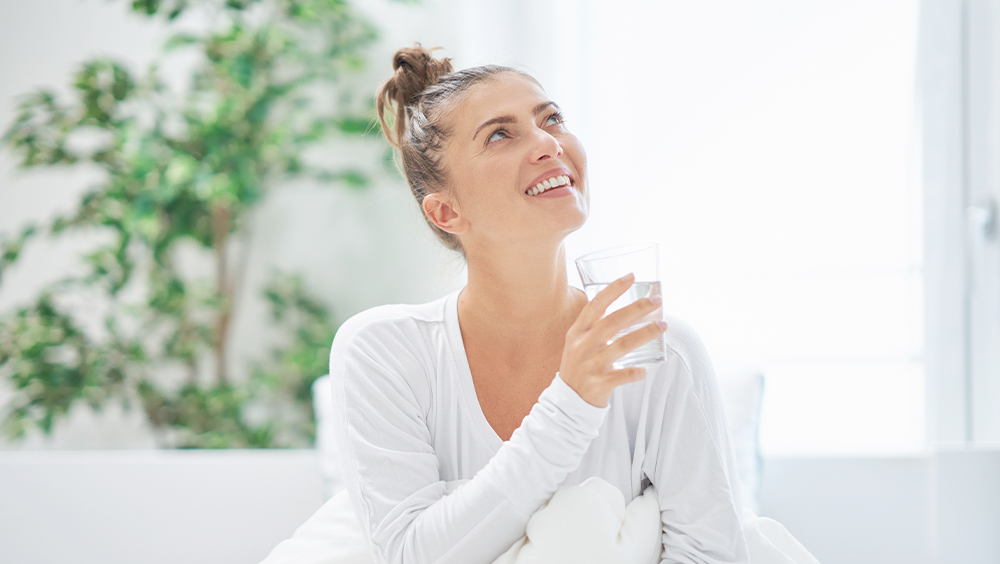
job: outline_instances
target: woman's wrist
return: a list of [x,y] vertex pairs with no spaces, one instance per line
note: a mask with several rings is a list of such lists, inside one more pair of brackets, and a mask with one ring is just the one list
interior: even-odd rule
[[563,377],[561,372],[557,370],[555,378],[559,380],[584,402],[593,408],[602,409],[607,408],[610,397],[610,393],[602,393],[596,390],[582,389],[579,383],[569,381]]

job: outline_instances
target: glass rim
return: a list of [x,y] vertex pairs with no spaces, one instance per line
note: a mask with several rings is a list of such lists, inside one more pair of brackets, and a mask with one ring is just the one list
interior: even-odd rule
[[644,243],[636,243],[612,247],[597,251],[587,253],[578,257],[573,261],[576,263],[587,262],[618,257],[624,255],[659,247],[657,242],[646,242]]

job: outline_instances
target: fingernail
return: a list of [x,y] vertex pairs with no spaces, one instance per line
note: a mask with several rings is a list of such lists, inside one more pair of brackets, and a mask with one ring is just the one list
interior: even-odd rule
[[659,326],[661,330],[665,330],[667,327],[667,322],[662,320],[656,322],[658,326]]
[[650,298],[651,302],[655,305],[659,305],[662,301],[662,298],[659,296],[652,296],[654,297]]
[[619,280],[624,281],[630,281],[634,279],[634,273],[629,273],[619,279]]

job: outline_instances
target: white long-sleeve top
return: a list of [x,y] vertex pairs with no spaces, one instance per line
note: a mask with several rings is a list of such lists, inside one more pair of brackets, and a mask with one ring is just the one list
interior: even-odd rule
[[[742,533],[739,482],[718,387],[707,351],[694,331],[680,320],[667,316],[666,361],[650,368],[645,380],[616,388],[607,407],[599,408],[589,404],[557,376],[506,443],[491,428],[478,402],[459,326],[457,307],[459,291],[427,304],[379,306],[356,315],[341,326],[332,345],[330,368],[336,411],[336,435],[342,470],[356,515],[371,544],[376,562],[407,564],[492,562],[524,534],[529,516],[562,485],[576,485],[595,475],[618,487],[627,501],[639,496],[648,481],[655,485],[661,512],[664,563],[749,562],[747,547]],[[446,496],[446,482],[465,479],[470,480]]]

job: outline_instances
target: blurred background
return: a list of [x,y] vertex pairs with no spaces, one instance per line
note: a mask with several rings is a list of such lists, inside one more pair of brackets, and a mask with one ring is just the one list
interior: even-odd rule
[[621,243],[658,241],[666,310],[690,322],[704,339],[720,375],[762,374],[763,392],[749,393],[759,512],[782,521],[823,563],[1000,562],[1000,315],[1000,261],[996,203],[1000,193],[1000,3],[990,0],[533,1],[383,0],[0,0],[0,375],[0,562],[74,561],[87,562],[256,562],[321,505],[325,493],[310,387],[325,372],[330,342],[340,322],[376,304],[429,301],[464,285],[463,262],[434,241],[373,122],[372,94],[390,72],[394,49],[420,41],[461,68],[490,62],[518,66],[538,77],[588,151],[593,196],[591,219],[567,241],[568,258]]

